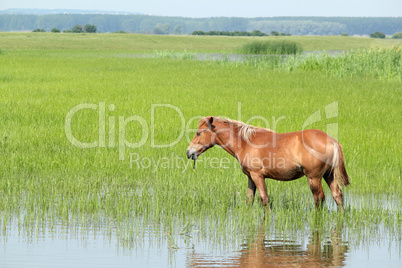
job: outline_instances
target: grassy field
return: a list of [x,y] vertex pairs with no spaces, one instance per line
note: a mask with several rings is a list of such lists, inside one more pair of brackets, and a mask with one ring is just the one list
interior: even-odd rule
[[6,50],[22,49],[25,50],[72,50],[111,51],[134,51],[139,53],[162,49],[180,51],[185,50],[199,52],[231,52],[239,48],[246,43],[255,40],[287,40],[294,41],[300,44],[304,51],[329,50],[347,50],[361,48],[371,48],[390,47],[401,41],[393,39],[383,39],[352,37],[332,36],[301,36],[279,37],[237,37],[215,36],[168,36],[148,35],[126,34],[68,34],[46,33],[0,33],[0,48]]
[[[0,208],[3,222],[17,214],[22,224],[51,225],[58,221],[91,224],[102,221],[119,228],[120,235],[129,239],[142,232],[138,225],[154,226],[162,237],[167,229],[175,235],[193,229],[204,239],[220,240],[216,237],[240,237],[244,229],[258,227],[262,220],[262,209],[259,201],[250,210],[245,203],[247,180],[232,157],[216,147],[201,156],[195,173],[185,153],[200,116],[220,115],[285,132],[300,130],[307,119],[318,111],[322,119],[308,126],[332,132],[337,125],[338,139],[343,146],[347,168],[353,183],[345,190],[346,206],[343,214],[337,212],[328,187],[323,185],[327,198],[324,210],[319,213],[320,223],[317,227],[317,214],[313,206],[313,198],[305,178],[286,183],[267,180],[268,191],[272,204],[271,226],[289,233],[304,229],[306,225],[330,232],[340,221],[350,236],[368,240],[381,225],[400,238],[402,220],[401,139],[401,81],[392,79],[377,79],[363,76],[347,77],[330,76],[317,69],[286,72],[261,68],[257,66],[188,60],[135,58],[110,55],[125,51],[134,53],[156,49],[207,51],[230,50],[244,38],[174,36],[35,34],[31,33],[17,34],[0,33],[0,46],[5,52],[0,54],[0,180]],[[390,46],[390,41],[341,37],[322,37],[320,42],[314,42],[320,37],[293,37],[312,49],[348,49],[353,47]],[[74,145],[66,131],[67,118],[72,109],[83,104],[89,105],[72,116],[71,131],[78,142],[95,143],[94,148],[80,148]],[[336,117],[326,116],[327,106],[336,107]],[[335,40],[352,40],[344,43],[336,44]],[[137,148],[130,148],[130,144],[142,144]]]

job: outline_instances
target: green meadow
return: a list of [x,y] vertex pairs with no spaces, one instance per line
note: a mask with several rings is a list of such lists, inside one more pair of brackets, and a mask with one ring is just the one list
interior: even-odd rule
[[137,53],[141,53],[145,51],[164,50],[207,52],[232,52],[247,43],[257,40],[285,40],[297,42],[302,46],[304,51],[329,50],[345,50],[363,48],[388,48],[401,43],[396,39],[383,39],[337,36],[299,36],[277,37],[238,37],[216,36],[169,36],[126,34],[76,34],[54,33],[0,33],[0,43],[2,49],[21,50],[79,50],[108,52],[119,51],[127,51]]
[[[167,241],[173,249],[177,240],[185,234],[191,234],[195,244],[200,240],[229,247],[241,244],[247,231],[259,229],[264,220],[258,195],[251,209],[246,205],[247,179],[234,159],[218,147],[214,147],[201,156],[194,171],[191,161],[186,159],[186,150],[201,117],[210,115],[227,117],[282,132],[298,131],[304,128],[318,128],[335,135],[343,147],[351,185],[344,190],[345,212],[338,213],[327,185],[323,182],[326,199],[324,209],[315,211],[312,194],[305,178],[290,182],[266,180],[272,211],[265,219],[265,230],[298,235],[315,230],[330,234],[334,227],[341,227],[351,246],[372,241],[386,233],[400,240],[402,223],[401,136],[400,126],[402,110],[401,49],[391,40],[345,37],[283,37],[300,43],[304,50],[353,50],[372,60],[367,68],[358,63],[354,54],[325,62],[326,70],[312,62],[302,63],[309,67],[285,68],[272,68],[265,62],[237,62],[151,57],[134,57],[133,54],[162,50],[200,52],[231,52],[254,38],[132,35],[126,34],[100,34],[0,33],[0,205],[2,229],[15,217],[28,234],[55,227],[60,222],[67,226],[75,224],[94,226],[103,224],[106,234],[110,227],[116,228],[123,245],[139,243],[135,238],[147,231],[154,233],[153,239]],[[358,68],[383,71],[391,68],[394,75],[367,75]],[[320,118],[309,123],[308,118],[318,114]],[[390,60],[380,60],[383,52]]]

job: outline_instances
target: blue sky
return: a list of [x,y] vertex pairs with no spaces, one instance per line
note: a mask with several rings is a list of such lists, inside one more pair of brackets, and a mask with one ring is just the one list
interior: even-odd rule
[[301,1],[293,0],[244,0],[240,1],[232,0],[204,0],[200,1],[178,0],[171,1],[161,0],[86,0],[19,0],[0,0],[0,10],[12,8],[41,8],[107,10],[138,12],[148,14],[170,16],[201,17],[212,17],[221,16],[230,17],[234,16],[239,17],[259,17],[282,16],[395,16],[402,16],[402,0],[306,0]]

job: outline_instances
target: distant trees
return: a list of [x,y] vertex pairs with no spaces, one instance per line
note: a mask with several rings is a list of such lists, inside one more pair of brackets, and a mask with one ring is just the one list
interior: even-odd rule
[[87,24],[84,26],[84,31],[88,33],[96,33],[97,29],[97,27],[95,25]]
[[376,31],[378,32],[372,33],[371,32],[370,37],[373,38],[385,38],[386,36],[384,33],[380,32]]
[[43,29],[41,29],[37,28],[38,29],[35,29],[31,32],[47,32]]
[[392,37],[394,39],[402,39],[402,32],[400,32],[393,34]]
[[158,23],[153,29],[152,31],[154,35],[155,34],[162,35],[169,34],[170,25],[169,23],[161,24],[163,23]]
[[259,30],[253,30],[253,32],[251,32],[251,36],[267,36],[267,34],[262,32]]
[[84,31],[84,27],[81,25],[76,25],[72,28],[71,32],[74,33],[83,33]]
[[64,33],[95,33],[97,31],[97,27],[94,25],[87,24],[84,26],[80,25],[76,25],[70,30],[65,30]]
[[[258,30],[253,30],[252,32],[242,31],[235,31],[231,32],[225,31],[211,31],[207,32],[199,31],[195,31],[191,34],[194,35],[211,35],[230,36],[269,36],[269,34],[267,34]],[[291,34],[289,32],[288,34],[276,32],[277,31],[272,31],[270,35],[273,36],[291,36]]]
[[211,31],[207,32],[201,31],[193,31],[192,35],[208,35],[227,36],[267,36],[269,35],[258,30],[254,30],[253,32],[241,31],[227,32],[229,31]]
[[[76,25],[96,25],[96,32],[115,32],[121,30],[134,33],[181,34],[190,34],[196,31],[211,32],[209,31],[224,32],[252,32],[256,29],[262,33],[269,33],[275,30],[280,36],[280,33],[291,33],[294,35],[339,35],[346,32],[350,35],[368,35],[377,31],[390,35],[397,32],[401,32],[402,17],[367,17],[363,18],[343,17],[275,17],[241,18],[220,17],[204,18],[165,17],[159,16],[135,15],[81,14],[25,15],[11,14],[0,14],[0,31],[31,31],[34,29],[42,29],[48,32],[53,28],[70,31]],[[92,30],[84,29],[83,32],[93,32]],[[164,25],[170,25],[167,31]]]
[[181,24],[179,24],[174,27],[173,32],[175,35],[181,35],[183,32],[183,28]]
[[276,31],[271,31],[270,35],[273,36],[291,36],[291,35],[289,32],[288,34],[281,32],[280,33]]
[[50,31],[52,32],[55,33],[59,33],[62,31],[58,30],[60,29],[54,28]]

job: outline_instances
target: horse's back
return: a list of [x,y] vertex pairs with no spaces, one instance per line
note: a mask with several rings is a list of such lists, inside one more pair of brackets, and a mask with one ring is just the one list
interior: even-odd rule
[[253,144],[246,147],[247,149],[242,151],[240,162],[243,168],[248,171],[261,172],[267,177],[277,180],[293,180],[312,172],[321,174],[327,168],[327,164],[332,160],[335,140],[324,132],[316,129],[311,129],[307,130],[286,133],[266,132],[261,132],[252,140]]

